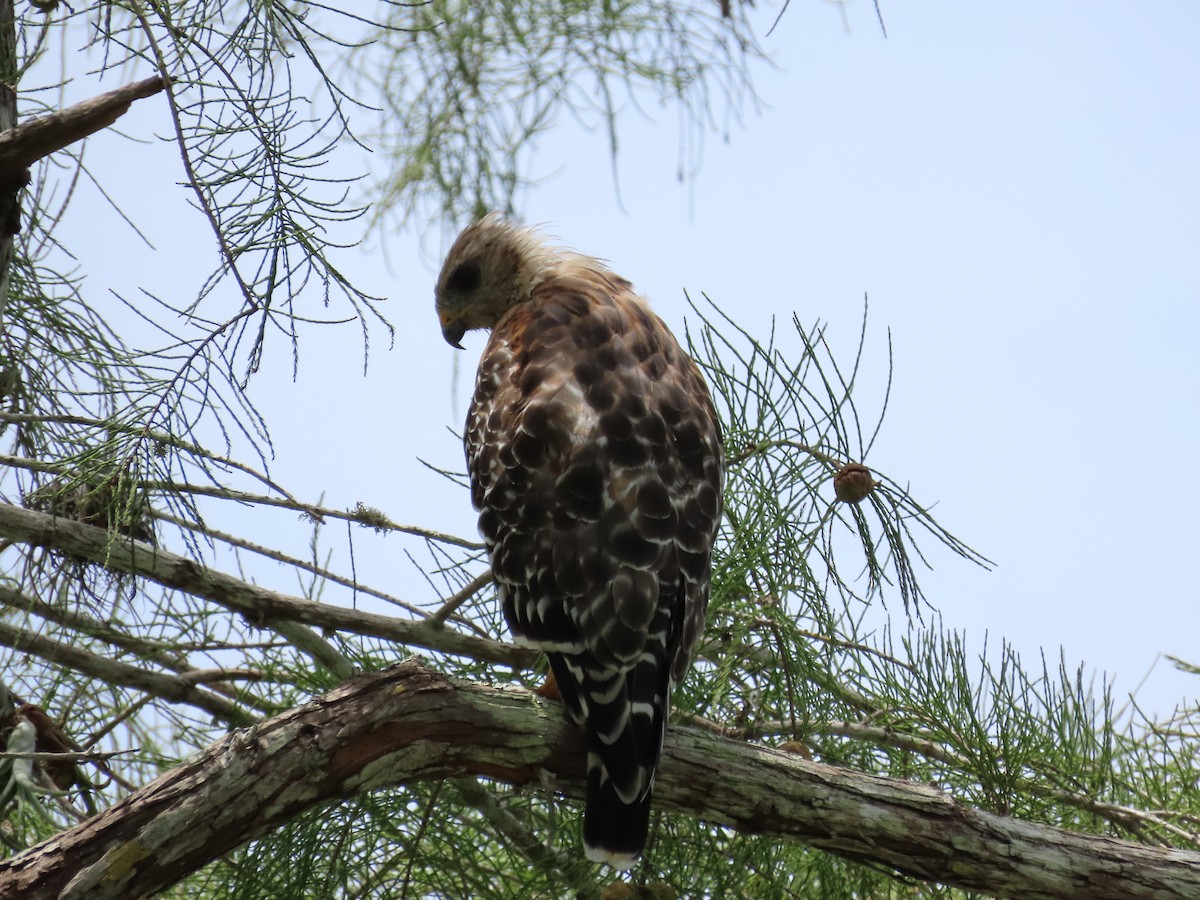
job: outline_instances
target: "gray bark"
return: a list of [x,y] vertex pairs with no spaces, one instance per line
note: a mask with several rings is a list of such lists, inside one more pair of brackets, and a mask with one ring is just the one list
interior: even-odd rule
[[[112,124],[127,111],[134,100],[146,98],[163,90],[164,84],[162,77],[154,76],[82,101],[65,109],[23,122],[15,125],[15,94],[13,98],[13,112],[0,117],[0,127],[8,128],[0,134],[0,184],[17,181],[26,169],[35,162]],[[4,14],[0,11],[0,30],[4,27]],[[11,117],[12,124],[4,124]]]
[[[452,682],[413,658],[383,672],[356,677],[324,696],[253,727],[237,731],[91,819],[0,864],[0,898],[139,898],[162,890],[221,855],[318,804],[381,787],[430,779],[477,776],[581,797],[584,781],[582,742],[577,732],[563,723],[555,706],[542,704],[524,691]],[[1200,897],[1200,854],[1149,847],[1037,825],[970,809],[935,788],[840,769],[694,730],[671,728],[654,794],[657,806],[743,831],[791,839],[915,877],[1005,897],[1114,899]]]
[[[20,214],[19,199],[27,178],[23,170],[0,177],[0,328],[3,327],[11,279],[11,268],[13,249],[13,236],[20,228]],[[7,137],[16,124],[17,55],[14,1],[0,0],[0,138]]]

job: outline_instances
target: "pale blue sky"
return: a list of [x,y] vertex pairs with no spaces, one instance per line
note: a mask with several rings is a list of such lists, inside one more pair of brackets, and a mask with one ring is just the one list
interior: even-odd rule
[[[724,139],[708,134],[696,178],[679,183],[679,120],[674,108],[642,104],[658,123],[632,111],[622,120],[618,206],[605,139],[568,121],[541,141],[531,175],[548,178],[522,197],[523,213],[583,251],[607,259],[643,291],[672,327],[682,329],[685,290],[707,293],[752,331],[765,333],[772,317],[827,321],[834,350],[853,353],[864,292],[872,298],[864,397],[883,384],[888,327],[895,347],[895,379],[888,421],[868,462],[913,489],[949,529],[999,564],[990,574],[935,549],[921,582],[949,628],[963,630],[974,648],[1008,638],[1033,663],[1038,650],[1117,675],[1119,691],[1132,690],[1160,652],[1200,662],[1194,565],[1197,539],[1200,363],[1195,347],[1200,296],[1200,6],[1192,2],[916,3],[881,0],[889,37],[881,36],[870,0],[840,4],[826,0],[794,0],[773,34],[762,41],[779,68],[758,67],[754,80],[764,107]],[[379,334],[365,380],[356,330],[309,332],[295,383],[288,350],[277,345],[250,391],[273,427],[276,478],[299,495],[344,507],[362,500],[401,520],[474,535],[468,495],[429,475],[415,457],[455,468],[462,452],[444,426],[462,422],[482,335],[456,354],[442,342],[431,308],[439,229],[424,234],[377,235],[345,257],[346,270],[383,295],[399,334],[390,353]],[[115,194],[132,190],[160,250],[148,255],[90,193],[82,193],[66,228],[94,290],[139,284],[166,292],[213,244],[182,203],[178,165],[170,147],[143,147],[104,135],[88,151],[93,168]],[[361,535],[355,560],[363,580],[418,601],[430,597],[389,539]],[[1200,695],[1200,684],[1160,663],[1139,698],[1159,713]],[[120,127],[132,133],[167,132],[164,106],[143,100]]]

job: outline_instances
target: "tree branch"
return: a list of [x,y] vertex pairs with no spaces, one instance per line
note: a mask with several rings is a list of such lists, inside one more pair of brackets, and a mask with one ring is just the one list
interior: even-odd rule
[[[13,252],[13,237],[20,230],[20,212],[19,199],[29,175],[22,169],[0,179],[0,322],[4,321],[10,289]],[[3,0],[0,4],[0,139],[11,133],[16,124],[17,111],[16,92],[18,78],[15,6],[13,0]]]
[[144,669],[126,663],[108,659],[85,650],[0,622],[0,644],[80,672],[108,684],[124,686],[176,702],[187,703],[235,727],[252,723],[255,718],[254,714],[242,709],[233,701],[201,689],[178,677]]
[[[139,898],[166,888],[230,850],[327,801],[390,785],[451,777],[480,776],[520,785],[546,785],[578,798],[584,791],[583,742],[578,732],[524,691],[452,682],[413,658],[379,673],[355,677],[328,694],[252,728],[232,734],[100,814],[0,864],[0,898]],[[675,728],[669,731],[655,791],[656,805],[741,831],[793,840],[922,879],[1003,896],[1107,900],[1200,896],[1200,853],[1161,849],[1024,822],[966,808],[935,788],[840,769],[696,731]]]
[[[0,583],[0,607],[24,612],[65,627],[71,631],[89,635],[130,653],[143,662],[155,665],[174,673],[181,683],[192,685],[208,681],[212,690],[239,704],[253,708],[263,713],[277,712],[278,704],[272,704],[237,687],[221,683],[213,673],[200,670],[188,664],[184,653],[167,643],[134,637],[88,615],[68,610],[65,604],[58,606],[40,601],[32,596]],[[259,680],[254,673],[239,673],[237,677]],[[249,724],[249,720],[245,721],[232,720],[233,725]],[[90,676],[97,677],[97,672],[87,671]]]
[[292,597],[248,583],[175,554],[89,525],[8,504],[0,504],[0,535],[35,546],[67,551],[118,572],[141,576],[166,586],[206,599],[242,615],[257,626],[276,630],[342,678],[349,674],[342,659],[315,633],[295,627],[297,623],[376,637],[409,645],[524,668],[531,666],[537,655],[534,651],[490,639],[472,636],[426,622],[414,622]]
[[126,112],[134,100],[146,98],[164,89],[164,80],[157,75],[87,99],[62,110],[26,121],[0,133],[0,183],[7,184],[17,181],[25,169],[38,160],[110,125]]

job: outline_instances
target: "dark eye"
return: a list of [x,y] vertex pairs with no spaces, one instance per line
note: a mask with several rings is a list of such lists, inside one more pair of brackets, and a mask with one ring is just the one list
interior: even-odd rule
[[449,291],[464,293],[470,292],[478,288],[481,282],[481,268],[477,262],[471,261],[463,263],[456,267],[447,280],[446,287]]

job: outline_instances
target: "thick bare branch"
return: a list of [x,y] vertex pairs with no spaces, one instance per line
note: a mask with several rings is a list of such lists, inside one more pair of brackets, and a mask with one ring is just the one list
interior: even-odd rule
[[[323,697],[252,728],[232,734],[95,817],[0,864],[0,898],[138,898],[163,889],[222,854],[322,802],[385,786],[446,777],[482,776],[515,784],[544,785],[576,797],[584,792],[583,751],[579,734],[523,691],[454,683],[412,658],[381,673],[356,677]],[[1149,847],[1032,824],[969,809],[935,788],[840,769],[693,730],[671,729],[655,791],[657,805],[739,830],[794,840],[923,879],[1004,896],[1106,900],[1200,897],[1200,854]]]
[[23,171],[38,160],[110,125],[128,110],[134,100],[145,98],[163,90],[164,82],[160,76],[154,76],[93,97],[56,112],[26,121],[0,133],[0,183],[14,183]]

